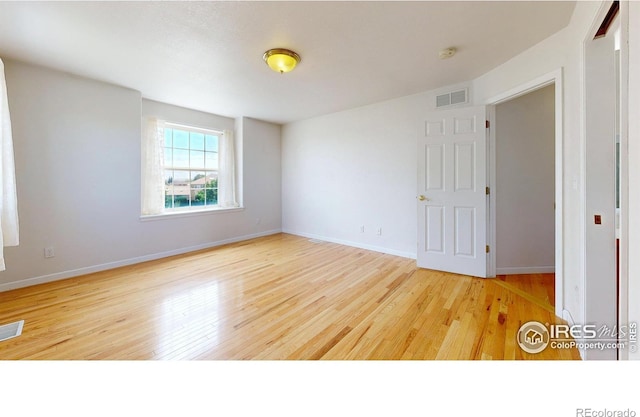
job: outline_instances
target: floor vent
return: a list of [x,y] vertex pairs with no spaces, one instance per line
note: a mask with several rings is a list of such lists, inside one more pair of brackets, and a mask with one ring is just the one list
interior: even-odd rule
[[309,239],[309,242],[317,244],[322,243],[324,243],[324,241],[317,239]]
[[6,340],[16,337],[21,335],[24,323],[24,320],[20,320],[20,321],[0,326],[0,342]]

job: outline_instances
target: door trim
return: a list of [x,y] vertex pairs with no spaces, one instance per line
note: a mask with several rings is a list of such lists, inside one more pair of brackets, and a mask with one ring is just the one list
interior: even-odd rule
[[[629,2],[621,2],[619,13],[621,31],[620,48],[620,121],[621,125],[620,136],[620,158],[621,166],[620,179],[621,195],[620,208],[621,212],[620,225],[619,280],[619,305],[618,316],[619,324],[629,324],[629,211],[629,196],[630,192],[629,181],[629,75],[629,45],[628,41],[629,23]],[[619,349],[619,360],[629,360],[629,349]]]
[[[488,179],[492,191],[489,197],[487,238],[491,247],[496,248],[496,192],[494,192],[496,181],[496,166],[494,162],[496,159],[495,106],[499,104],[521,96],[552,84],[555,84],[555,201],[556,205],[555,216],[555,314],[559,317],[565,318],[564,310],[563,277],[564,267],[563,208],[563,93],[563,69],[559,68],[491,98],[486,101],[490,125],[487,156]],[[488,262],[488,277],[496,277],[496,252],[491,250]],[[577,187],[578,183],[573,184]]]

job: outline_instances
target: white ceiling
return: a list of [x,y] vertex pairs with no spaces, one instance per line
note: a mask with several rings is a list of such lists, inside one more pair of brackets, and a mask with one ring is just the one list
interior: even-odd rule
[[[167,2],[134,2],[0,2],[0,57],[17,59],[135,89],[147,98],[231,117],[246,116],[280,123],[284,123],[420,92],[473,79],[568,25],[575,2],[543,1],[514,1],[308,2]],[[271,71],[262,60],[262,54],[273,46],[293,49],[301,55],[303,61],[294,72],[282,75]],[[458,47],[458,54],[449,60],[439,60],[437,51],[450,46]]]

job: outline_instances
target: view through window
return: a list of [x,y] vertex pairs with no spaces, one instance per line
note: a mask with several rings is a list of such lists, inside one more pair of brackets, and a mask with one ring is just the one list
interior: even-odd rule
[[165,210],[175,209],[180,210],[192,208],[204,208],[218,205],[218,180],[219,160],[218,145],[221,132],[201,129],[177,125],[167,124],[164,130],[164,166]]

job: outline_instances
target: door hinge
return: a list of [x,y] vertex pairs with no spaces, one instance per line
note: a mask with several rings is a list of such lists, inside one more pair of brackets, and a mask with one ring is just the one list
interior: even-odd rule
[[486,253],[490,253],[490,246],[488,245],[486,245]]
[[488,120],[487,119],[485,124],[486,128],[489,128],[490,126],[490,121]]
[[486,187],[486,195],[490,195],[490,187]]

